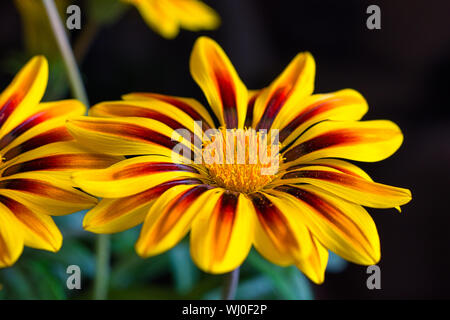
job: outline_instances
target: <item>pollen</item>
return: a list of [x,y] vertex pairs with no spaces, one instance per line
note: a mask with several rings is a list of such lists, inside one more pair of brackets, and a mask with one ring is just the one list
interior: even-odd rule
[[211,137],[208,141],[203,143],[203,157],[204,165],[208,171],[209,177],[214,184],[227,190],[244,193],[251,193],[259,190],[270,183],[277,177],[278,169],[282,159],[279,153],[280,147],[278,140],[278,130],[272,130],[268,134],[264,131],[257,132],[253,129],[231,129],[219,128]]

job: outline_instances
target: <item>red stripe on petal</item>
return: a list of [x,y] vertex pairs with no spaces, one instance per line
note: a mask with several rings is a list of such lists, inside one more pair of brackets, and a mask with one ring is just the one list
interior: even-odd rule
[[366,129],[364,130],[365,134],[360,130],[359,131],[343,129],[325,133],[304,142],[287,151],[284,156],[287,163],[288,162],[294,160],[306,154],[326,148],[354,144],[363,141],[370,142],[380,140],[375,136],[381,130],[374,130]]
[[279,112],[283,106],[285,102],[289,97],[291,93],[292,87],[281,87],[276,90],[272,95],[268,101],[266,108],[257,126],[256,130],[265,129],[269,129],[273,122],[276,116]]
[[22,172],[45,170],[50,170],[55,171],[59,170],[90,169],[98,169],[107,167],[117,162],[117,160],[106,155],[100,154],[66,154],[64,155],[57,155],[40,158],[12,165],[5,170],[2,175],[3,177],[10,176],[17,173]]
[[9,179],[11,180],[0,181],[0,188],[25,192],[35,194],[44,197],[56,199],[63,201],[68,201],[78,203],[84,203],[86,200],[86,198],[71,192],[54,186],[49,183],[42,181],[31,179]]
[[[371,243],[359,226],[346,216],[343,212],[333,205],[316,195],[312,193],[302,189],[294,187],[281,186],[274,189],[287,193],[302,201],[308,205],[315,210],[315,212],[321,216],[331,224],[335,226],[345,234],[345,235],[350,236],[355,234],[355,230],[362,236],[367,243]],[[366,252],[370,257],[370,253],[366,251]]]
[[235,90],[231,76],[224,70],[215,70],[215,74],[216,84],[218,88],[222,103],[225,125],[226,123],[227,128],[237,128],[238,124],[238,119],[236,101],[236,95]]
[[22,101],[24,97],[22,93],[17,93],[9,97],[9,98],[3,105],[0,110],[0,128],[5,123],[13,112],[18,106]]
[[193,108],[190,105],[183,101],[174,97],[163,95],[151,93],[140,93],[140,95],[158,99],[174,106],[181,110],[187,114],[194,120],[202,120],[203,130],[211,129],[209,125],[203,117]]
[[141,140],[147,142],[164,146],[169,149],[173,149],[178,143],[177,141],[172,141],[171,138],[164,135],[156,131],[132,124],[126,124],[114,122],[108,122],[104,121],[96,123],[91,122],[85,123],[80,121],[76,125],[87,129],[103,133],[110,134],[118,136],[123,136],[124,138],[131,139]]
[[185,127],[177,121],[172,118],[157,111],[145,108],[127,105],[127,104],[120,105],[116,104],[112,106],[107,106],[106,113],[116,116],[123,117],[141,117],[153,119],[161,122],[165,124],[175,130]]
[[255,103],[257,98],[259,95],[259,93],[255,94],[249,99],[249,100],[247,108],[247,111],[245,123],[244,125],[247,127],[251,127],[253,120],[253,116]]
[[35,126],[48,120],[62,115],[68,111],[63,105],[58,108],[57,107],[40,111],[29,117],[13,129],[0,140],[0,149],[4,148],[16,138],[30,129]]
[[220,261],[224,258],[229,242],[231,238],[233,227],[236,216],[237,207],[238,203],[238,195],[233,193],[223,193],[216,206],[212,216],[214,243],[215,248],[214,253],[215,258],[214,261]]
[[155,228],[155,232],[152,236],[152,240],[150,241],[155,243],[161,240],[173,227],[184,213],[195,200],[202,194],[208,190],[212,189],[213,187],[206,185],[199,185],[188,190],[183,193],[177,197],[173,200],[171,202],[164,214],[161,218],[158,223],[158,227]]
[[143,175],[158,173],[173,171],[181,171],[195,173],[199,173],[196,169],[188,165],[178,164],[174,163],[154,162],[149,163],[139,163],[128,166],[113,174],[111,179],[125,179]]
[[266,197],[260,193],[252,194],[252,201],[256,211],[258,219],[269,237],[280,250],[285,250],[289,248],[299,249],[298,241],[293,236],[292,232],[289,228],[288,223],[286,219],[278,208]]
[[[350,170],[346,169],[342,167],[337,166],[325,163],[320,163],[316,165],[318,165],[322,167],[325,167],[337,170],[341,172],[355,177],[362,178],[361,176]],[[286,170],[288,173],[292,171],[313,165],[315,165],[316,164],[307,163],[305,164],[300,164],[292,166],[286,169]],[[284,177],[283,175],[283,179],[285,179]]]
[[354,103],[359,103],[362,101],[353,97],[336,97],[322,101],[318,101],[307,108],[299,114],[285,127],[280,131],[280,142],[284,141],[295,129],[312,118],[328,111],[335,108],[346,104],[350,105]]
[[35,149],[44,145],[56,142],[73,140],[73,138],[70,134],[65,127],[58,127],[60,128],[55,128],[48,131],[40,134],[26,141],[11,149],[4,155],[5,161],[11,160],[13,158],[25,152]]
[[110,210],[108,214],[108,219],[112,220],[116,217],[121,215],[124,212],[129,212],[143,204],[154,200],[160,196],[166,191],[171,188],[175,186],[180,185],[203,184],[200,180],[196,179],[182,179],[178,180],[175,180],[163,183],[152,188],[142,192],[135,195],[130,196],[118,199],[114,204],[114,210]]
[[21,222],[30,229],[34,231],[40,238],[45,239],[48,243],[52,243],[53,239],[49,236],[51,233],[45,226],[36,216],[33,212],[24,205],[13,199],[0,195],[0,202],[6,206],[18,219]]

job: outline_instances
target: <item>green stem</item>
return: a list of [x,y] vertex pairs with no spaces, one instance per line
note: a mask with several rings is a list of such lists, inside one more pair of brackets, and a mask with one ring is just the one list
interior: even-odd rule
[[96,270],[96,274],[94,286],[94,300],[103,300],[107,299],[109,283],[110,267],[110,236],[105,234],[97,236],[97,247]]
[[236,295],[237,287],[238,289],[239,277],[240,270],[239,267],[228,274],[227,275],[225,286],[223,290],[222,296],[223,300],[234,300]]
[[[42,0],[44,5],[56,40],[65,65],[72,93],[72,95],[83,103],[88,107],[89,103],[79,70],[70,44],[64,27],[54,2],[54,0]],[[106,299],[107,297],[109,282],[110,264],[110,242],[109,235],[99,235],[97,238],[97,247],[96,276],[94,286],[94,299]]]
[[89,106],[89,102],[86,93],[78,67],[71,47],[64,27],[56,7],[54,0],[42,0],[46,10],[52,29],[63,59],[67,72],[73,96],[79,100],[87,106]]

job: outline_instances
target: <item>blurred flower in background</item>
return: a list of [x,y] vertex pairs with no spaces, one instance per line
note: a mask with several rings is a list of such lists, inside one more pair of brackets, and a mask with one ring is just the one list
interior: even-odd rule
[[[349,89],[327,94],[312,95],[315,75],[315,61],[309,53],[299,53],[280,76],[265,89],[250,95],[228,58],[219,45],[209,38],[202,37],[194,44],[190,64],[192,77],[202,89],[214,114],[210,114],[197,100],[147,93],[128,94],[124,97],[126,101],[99,103],[90,110],[91,117],[75,117],[68,120],[68,129],[81,144],[98,151],[113,155],[133,156],[106,169],[73,173],[74,183],[83,190],[103,199],[84,219],[84,229],[98,233],[116,233],[144,223],[135,249],[141,257],[154,256],[174,247],[190,231],[191,255],[197,266],[208,273],[225,273],[236,269],[244,262],[252,246],[266,259],[280,266],[297,265],[314,283],[323,283],[328,259],[328,249],[352,262],[365,265],[376,264],[380,258],[380,242],[374,222],[363,206],[382,208],[398,207],[412,200],[410,190],[374,183],[367,174],[351,163],[333,158],[372,162],[383,160],[393,154],[401,145],[403,136],[398,126],[388,120],[359,121],[368,109],[366,101],[358,92]],[[263,163],[258,157],[256,163],[248,163],[249,139],[244,144],[246,164],[191,163],[193,156],[174,158],[172,151],[178,141],[194,152],[199,152],[188,138],[171,135],[181,127],[203,139],[203,152],[207,149],[210,142],[204,140],[202,130],[194,121],[202,121],[204,130],[215,127],[215,115],[221,128],[212,136],[211,141],[226,140],[224,129],[244,129],[247,125],[257,130],[280,130],[281,153],[270,153],[269,157],[280,162],[279,173],[262,174]],[[232,149],[230,158],[235,159],[238,150]],[[227,160],[229,159],[228,146],[224,146]]]
[[21,70],[10,84],[0,95],[0,150],[1,154],[0,173],[0,267],[6,267],[14,264],[22,252],[24,246],[56,252],[62,246],[62,236],[51,217],[68,214],[92,207],[98,200],[72,187],[70,176],[74,169],[105,168],[117,161],[118,157],[85,152],[83,148],[75,143],[65,127],[66,117],[85,114],[86,108],[77,100],[67,100],[44,103],[39,103],[47,87],[48,69],[47,60],[40,55],[29,61]]
[[178,34],[181,27],[190,31],[209,30],[216,29],[220,23],[220,19],[217,13],[211,8],[199,0],[121,0],[134,5],[140,12],[143,18],[150,27],[164,37],[170,39],[175,38]]

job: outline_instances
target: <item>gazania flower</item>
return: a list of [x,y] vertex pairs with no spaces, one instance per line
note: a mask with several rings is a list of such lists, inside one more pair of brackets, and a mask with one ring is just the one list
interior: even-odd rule
[[133,4],[137,8],[148,25],[162,36],[169,39],[175,38],[178,35],[180,27],[192,31],[207,30],[212,30],[217,28],[220,23],[220,18],[214,10],[199,0],[121,0]]
[[[363,206],[379,208],[399,207],[411,200],[410,190],[374,183],[365,172],[344,159],[370,162],[386,159],[398,149],[403,139],[400,129],[390,121],[359,121],[368,109],[366,101],[357,91],[348,89],[326,94],[312,94],[316,64],[309,53],[299,53],[276,80],[260,92],[248,91],[222,49],[211,39],[202,37],[195,43],[190,62],[192,76],[204,92],[213,114],[196,100],[150,93],[135,93],[124,96],[124,101],[99,103],[90,111],[91,117],[77,117],[68,121],[69,131],[82,143],[107,154],[133,156],[106,169],[75,173],[72,178],[78,186],[90,193],[104,199],[85,216],[84,228],[97,233],[118,232],[144,223],[135,248],[141,257],[150,257],[172,248],[190,231],[191,254],[194,261],[203,271],[222,274],[240,266],[253,246],[267,259],[281,266],[296,265],[315,283],[323,282],[329,249],[352,262],[368,265],[377,263],[380,258],[380,242],[374,222]],[[243,133],[245,138],[234,136],[225,144],[228,134]],[[264,136],[263,128],[270,131],[265,139],[258,139]],[[205,161],[224,157],[227,161]],[[191,161],[200,154],[203,161]],[[269,137],[275,137],[278,131],[279,142]],[[273,165],[278,171],[266,170]],[[171,152],[177,150],[193,150],[188,152]]]
[[28,62],[4,91],[0,94],[0,151],[1,155],[0,174],[0,267],[10,266],[17,260],[25,246],[56,252],[61,247],[62,237],[50,215],[63,215],[92,207],[98,200],[72,187],[70,176],[73,170],[107,167],[118,161],[117,157],[104,154],[88,153],[82,150],[75,142],[65,127],[66,118],[70,116],[83,115],[86,110],[80,102],[73,100],[40,103],[47,84],[48,72],[47,60],[41,56],[37,56]]

